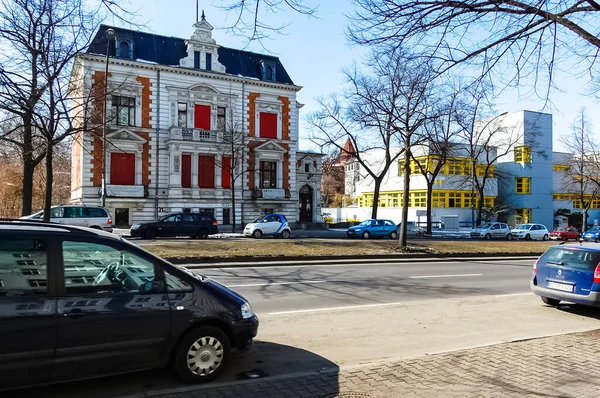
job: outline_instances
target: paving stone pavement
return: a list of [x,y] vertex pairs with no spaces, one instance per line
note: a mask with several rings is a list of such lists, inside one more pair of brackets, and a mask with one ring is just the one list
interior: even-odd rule
[[199,387],[186,387],[170,394],[149,394],[144,396],[167,398],[246,398],[299,397],[338,398],[435,397],[600,397],[600,330],[588,332],[533,339],[422,357],[347,368],[339,370],[243,381],[225,384],[206,385]]

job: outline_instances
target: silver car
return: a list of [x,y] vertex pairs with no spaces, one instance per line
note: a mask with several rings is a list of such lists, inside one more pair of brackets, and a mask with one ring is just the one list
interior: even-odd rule
[[[100,206],[66,205],[51,206],[50,218],[50,222],[68,225],[88,227],[109,232],[113,231],[112,219],[109,210]],[[43,211],[39,211],[31,215],[22,217],[20,219],[28,219],[37,220],[43,218]]]
[[484,239],[488,240],[493,239],[506,239],[511,240],[513,236],[509,227],[507,224],[498,222],[486,222],[471,231],[470,234],[471,238],[476,239]]

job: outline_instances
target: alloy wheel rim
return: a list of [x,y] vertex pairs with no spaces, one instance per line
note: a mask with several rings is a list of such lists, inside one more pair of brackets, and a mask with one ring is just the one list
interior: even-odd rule
[[206,336],[195,341],[190,347],[187,353],[187,366],[192,373],[198,376],[208,376],[218,369],[223,360],[224,350],[223,346],[219,340],[213,337]]

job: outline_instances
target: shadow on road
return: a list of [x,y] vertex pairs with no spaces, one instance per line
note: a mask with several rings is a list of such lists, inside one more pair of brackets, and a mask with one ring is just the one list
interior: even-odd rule
[[570,313],[572,314],[600,320],[600,308],[587,306],[583,305],[573,304],[560,304],[557,308],[557,310]]
[[195,386],[180,381],[167,369],[161,369],[89,380],[38,387],[22,390],[0,392],[1,398],[82,398],[113,398],[145,393],[160,394],[174,388],[183,388],[192,390],[206,386],[216,387],[210,389],[210,396],[217,391],[220,384],[235,381],[262,377],[263,378],[309,372],[326,371],[330,391],[336,394],[338,389],[337,376],[339,369],[336,364],[320,356],[308,351],[289,346],[268,342],[256,341],[251,350],[244,354],[233,357],[228,370],[216,381],[210,384]]

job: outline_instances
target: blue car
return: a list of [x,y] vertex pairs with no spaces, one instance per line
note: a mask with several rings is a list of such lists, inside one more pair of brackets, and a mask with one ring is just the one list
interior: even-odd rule
[[368,240],[371,237],[388,237],[395,240],[398,236],[397,227],[395,223],[389,220],[377,219],[372,219],[370,220],[366,220],[355,226],[351,227],[347,230],[347,237],[361,237]]
[[600,245],[592,243],[586,244],[563,244],[550,247],[534,264],[532,278],[530,282],[531,291],[540,297],[544,303],[555,307],[562,301],[593,306],[600,306]]
[[596,226],[581,234],[584,241],[593,241],[597,242],[600,241],[600,227]]

